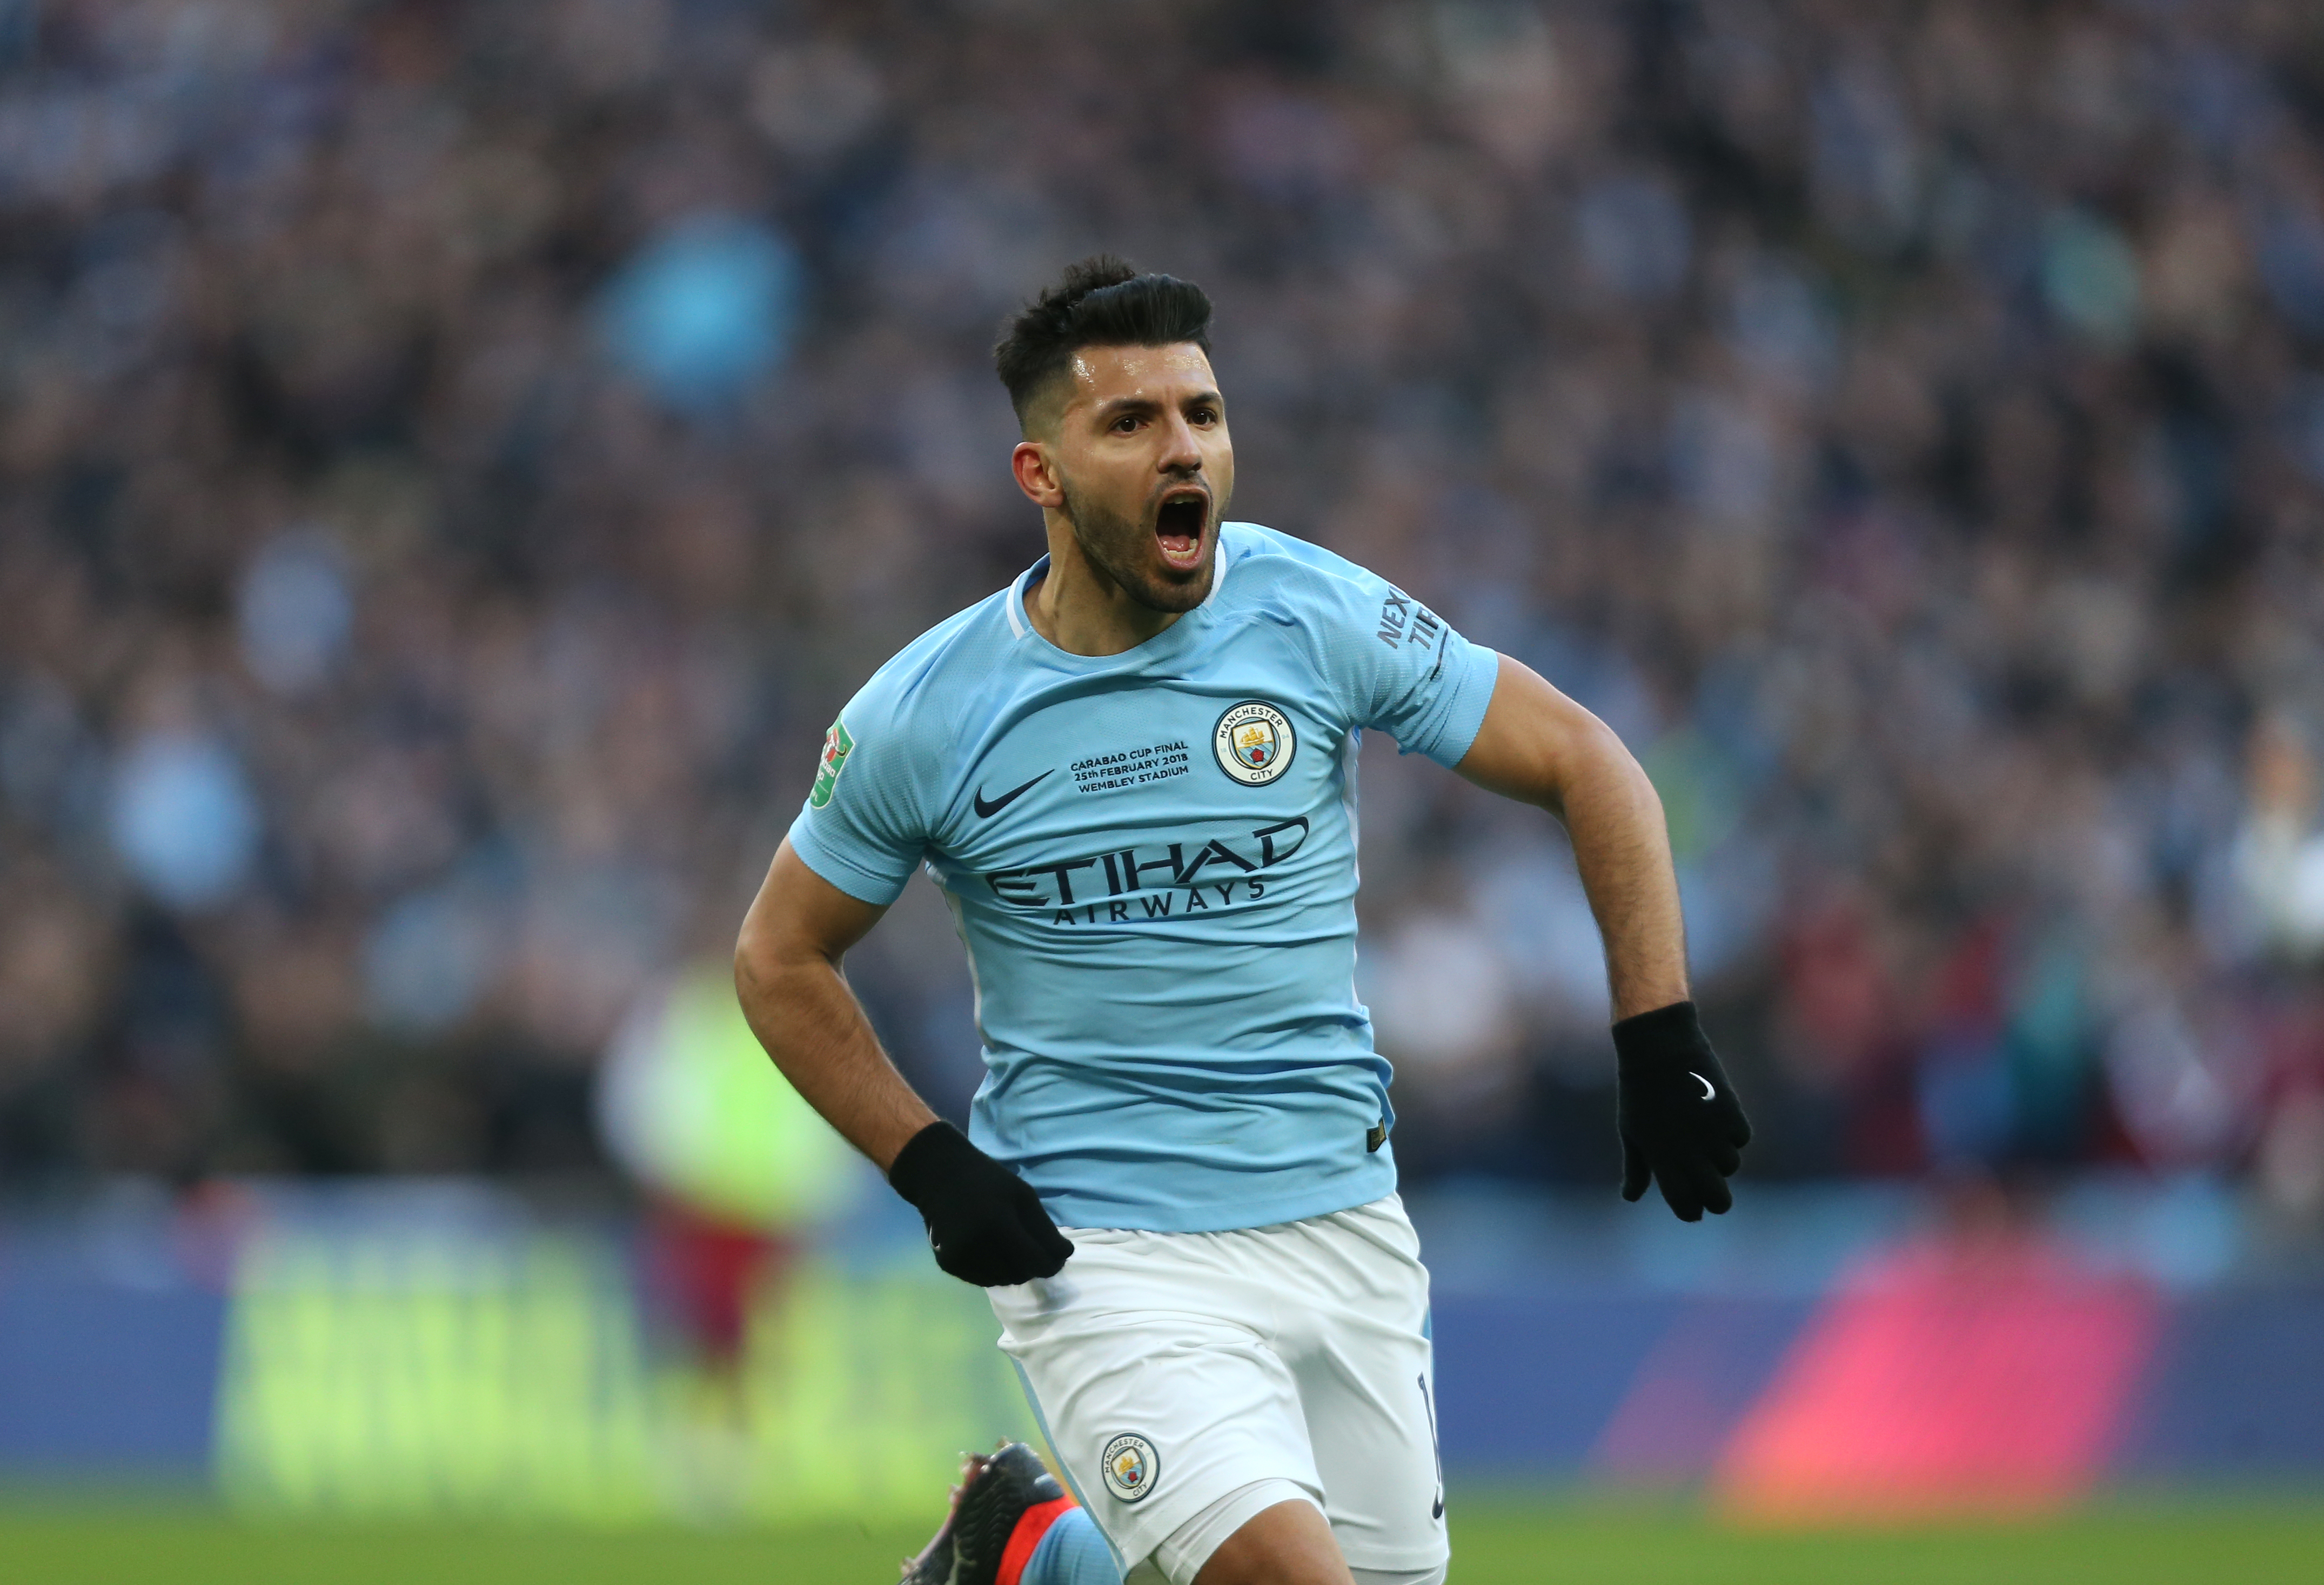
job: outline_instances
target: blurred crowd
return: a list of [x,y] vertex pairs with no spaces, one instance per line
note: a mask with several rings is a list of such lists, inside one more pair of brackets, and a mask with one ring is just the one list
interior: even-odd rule
[[[591,1075],[627,1011],[687,965],[721,959],[840,701],[899,643],[1026,566],[1039,535],[1004,465],[1014,431],[986,354],[997,321],[1072,258],[1102,245],[1209,288],[1249,518],[1316,539],[1375,567],[1597,709],[1649,766],[1672,816],[1701,999],[1759,1127],[1764,1175],[2039,1173],[2088,1164],[2250,1175],[2289,1208],[2324,1202],[2324,12],[2284,0],[1903,4],[1333,0],[1086,6],[1049,0],[0,0],[0,1178],[23,1185],[101,1173],[598,1171]],[[1406,1174],[1611,1183],[1609,1057],[1599,952],[1557,828],[1426,765],[1366,750],[1363,991],[1395,1059]],[[899,1061],[955,1113],[977,1074],[969,990],[944,911],[921,880],[849,967]]]

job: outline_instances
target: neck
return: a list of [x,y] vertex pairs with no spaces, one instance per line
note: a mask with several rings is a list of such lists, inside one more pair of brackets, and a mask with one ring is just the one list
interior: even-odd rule
[[1086,657],[1104,657],[1121,653],[1154,637],[1178,621],[1182,613],[1157,611],[1132,599],[1115,579],[1086,558],[1068,520],[1061,511],[1045,510],[1049,567],[1042,580],[1027,593],[1025,604],[1028,620],[1042,637],[1065,652]]

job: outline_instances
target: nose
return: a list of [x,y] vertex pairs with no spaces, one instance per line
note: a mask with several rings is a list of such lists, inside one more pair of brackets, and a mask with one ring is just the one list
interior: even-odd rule
[[1157,462],[1158,468],[1165,473],[1190,475],[1200,471],[1203,464],[1202,454],[1194,430],[1183,414],[1173,412],[1167,418],[1164,432],[1164,443]]

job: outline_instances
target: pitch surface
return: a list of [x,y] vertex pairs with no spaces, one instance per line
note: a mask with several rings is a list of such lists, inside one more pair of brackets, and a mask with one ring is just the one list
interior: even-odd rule
[[[2324,1549],[2324,1494],[2275,1498],[2117,1500],[2052,1522],[1803,1532],[1733,1529],[1684,1507],[1566,1497],[1537,1502],[1505,1497],[1456,1501],[1454,1585],[1618,1581],[1622,1585],[1812,1585],[1877,1580],[1885,1585],[1984,1585],[1999,1579],[2041,1580],[2046,1585],[2139,1585],[2212,1577],[2256,1585],[2311,1580]],[[82,1501],[35,1505],[21,1497],[0,1507],[0,1553],[9,1578],[58,1585],[616,1585],[885,1584],[925,1534],[864,1530],[583,1533],[567,1530],[243,1525],[200,1508]]]

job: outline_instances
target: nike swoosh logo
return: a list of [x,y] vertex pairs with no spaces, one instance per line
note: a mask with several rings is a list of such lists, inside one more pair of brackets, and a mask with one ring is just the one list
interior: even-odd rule
[[1443,1498],[1440,1493],[1434,1500],[1432,1510],[1432,1519],[1442,1519],[1444,1509]]
[[1054,772],[1046,771],[989,803],[982,796],[980,789],[973,798],[974,811],[979,817],[991,817]]
[[1688,1076],[1694,1079],[1704,1087],[1702,1098],[1706,1101],[1715,1099],[1716,1092],[1715,1086],[1702,1074],[1690,1071]]

